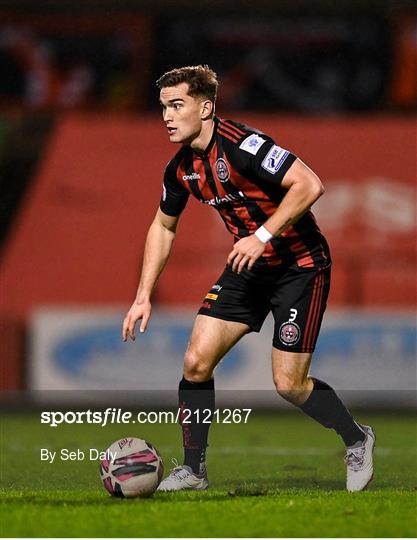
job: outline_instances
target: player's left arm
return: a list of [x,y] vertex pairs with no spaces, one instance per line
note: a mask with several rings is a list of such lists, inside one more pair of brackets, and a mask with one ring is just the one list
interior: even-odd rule
[[288,169],[279,185],[287,191],[274,214],[267,220],[256,234],[246,237],[236,242],[228,257],[228,264],[232,266],[233,271],[241,272],[246,264],[250,270],[265,250],[267,242],[273,237],[278,236],[299,219],[324,192],[323,186],[317,175],[299,159],[297,158]]

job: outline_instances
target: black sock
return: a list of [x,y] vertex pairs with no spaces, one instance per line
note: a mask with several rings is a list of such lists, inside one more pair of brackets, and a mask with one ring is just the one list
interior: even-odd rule
[[357,442],[364,440],[365,435],[353,418],[351,414],[331,387],[326,383],[317,379],[312,378],[314,385],[312,392],[304,404],[300,406],[301,410],[326,428],[333,429],[341,436],[346,446],[351,446]]
[[180,421],[183,433],[184,460],[184,464],[190,467],[195,474],[204,474],[205,470],[205,456],[208,438],[208,434],[214,410],[215,402],[214,379],[204,382],[192,382],[182,378],[179,384],[179,406],[181,410]]

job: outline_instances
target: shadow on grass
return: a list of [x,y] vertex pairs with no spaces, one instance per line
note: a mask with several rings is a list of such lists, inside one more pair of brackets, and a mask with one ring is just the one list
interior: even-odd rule
[[283,478],[263,478],[249,479],[243,482],[232,482],[225,484],[215,486],[216,489],[224,489],[232,491],[243,486],[249,487],[254,489],[254,491],[258,490],[267,491],[268,494],[276,492],[287,491],[303,491],[307,490],[326,491],[330,490],[335,491],[345,490],[345,481],[338,479],[321,479],[315,476],[303,476],[305,475],[291,478],[287,476]]
[[65,492],[61,491],[33,492],[7,493],[2,496],[2,502],[5,507],[9,503],[29,504],[46,507],[46,506],[59,507],[72,506],[72,507],[88,505],[112,506],[119,504],[138,505],[151,505],[155,503],[191,502],[227,500],[236,497],[248,497],[271,496],[291,493],[296,496],[297,492],[314,491],[320,492],[337,491],[345,491],[345,484],[339,480],[318,480],[312,476],[290,479],[286,478],[280,479],[255,479],[237,483],[231,482],[226,485],[220,485],[203,492],[189,491],[170,493],[157,493],[148,498],[138,498],[126,499],[112,497],[100,492],[79,492],[73,491]]

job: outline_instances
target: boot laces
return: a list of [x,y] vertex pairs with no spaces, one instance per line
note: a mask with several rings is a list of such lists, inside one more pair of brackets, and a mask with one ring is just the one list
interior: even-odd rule
[[181,480],[190,474],[190,472],[181,465],[179,465],[178,461],[176,458],[172,458],[172,462],[174,466],[170,471],[170,476],[179,479],[177,480]]
[[359,446],[361,447],[348,449],[346,453],[345,460],[346,463],[349,468],[355,471],[358,471],[362,469],[364,464],[365,450],[365,446]]

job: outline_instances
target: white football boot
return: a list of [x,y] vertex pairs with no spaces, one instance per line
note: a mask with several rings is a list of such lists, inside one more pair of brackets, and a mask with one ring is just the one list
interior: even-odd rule
[[366,435],[365,440],[362,442],[347,448],[346,453],[345,460],[347,467],[347,490],[353,492],[365,490],[366,488],[373,478],[373,453],[376,438],[374,432],[370,426],[360,425]]
[[168,491],[191,490],[203,490],[207,489],[209,485],[205,469],[203,475],[196,475],[189,466],[183,465],[179,465],[177,459],[172,459],[174,466],[168,477],[163,480],[158,486],[157,491]]

